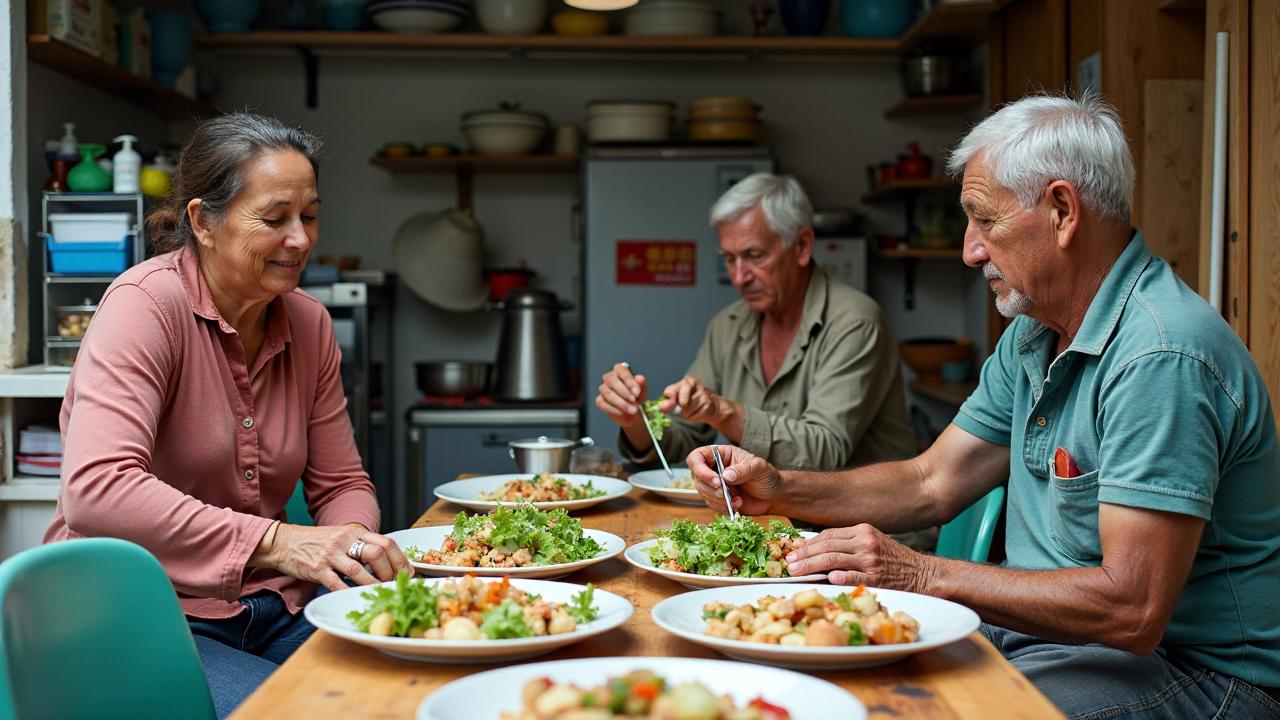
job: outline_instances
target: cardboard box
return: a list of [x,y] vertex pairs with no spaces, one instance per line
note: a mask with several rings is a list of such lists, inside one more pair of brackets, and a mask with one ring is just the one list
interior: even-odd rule
[[118,18],[116,10],[111,2],[103,2],[101,10],[99,49],[99,58],[114,65],[119,65],[119,53]]
[[101,0],[31,0],[28,17],[31,22],[31,32],[35,34],[46,34],[95,56],[99,56],[101,28]]

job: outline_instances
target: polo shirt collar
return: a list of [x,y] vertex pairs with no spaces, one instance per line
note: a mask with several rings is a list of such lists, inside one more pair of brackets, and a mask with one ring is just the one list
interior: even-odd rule
[[[217,309],[210,290],[199,265],[199,256],[189,244],[173,254],[174,266],[184,286],[192,312],[199,317],[217,323],[222,332],[234,335],[235,329],[228,324]],[[291,332],[286,305],[283,296],[278,296],[269,303],[267,315],[267,326],[264,347],[291,342]]]

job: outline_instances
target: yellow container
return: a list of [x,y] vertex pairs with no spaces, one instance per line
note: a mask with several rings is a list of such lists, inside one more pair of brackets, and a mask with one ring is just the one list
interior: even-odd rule
[[608,34],[609,29],[609,21],[607,16],[596,12],[572,11],[556,13],[552,18],[552,26],[556,34],[572,36],[596,36]]

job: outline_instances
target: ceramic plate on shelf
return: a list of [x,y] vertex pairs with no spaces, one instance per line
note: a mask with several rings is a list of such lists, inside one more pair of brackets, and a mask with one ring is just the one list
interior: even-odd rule
[[[518,480],[530,480],[535,476],[525,473],[481,476],[448,482],[437,487],[433,492],[438,498],[471,509],[485,511],[491,510],[501,505],[523,505],[525,500],[511,500],[503,501],[482,499],[481,495],[495,492],[509,483]],[[565,473],[555,473],[553,477],[561,479],[574,488],[582,488],[588,485],[596,491],[603,491],[601,495],[577,499],[550,501],[539,501],[528,503],[540,510],[563,508],[570,510],[586,508],[627,494],[632,486],[625,481],[605,476]]]
[[[630,475],[628,479],[631,484],[645,490],[677,503],[701,506],[705,504],[698,492],[692,488],[673,487],[671,478],[664,469],[657,469],[638,472]],[[672,467],[672,472],[677,481],[690,479],[690,473],[686,466]]]
[[[412,566],[421,574],[435,576],[458,576],[470,574],[482,577],[499,577],[507,575],[513,578],[556,579],[575,571],[617,556],[625,550],[625,541],[618,536],[598,530],[584,529],[584,534],[593,539],[603,548],[596,557],[569,563],[505,568],[493,567],[467,567],[436,565],[411,560]],[[419,528],[414,528],[387,533],[387,537],[392,539],[403,549],[414,545],[422,550],[439,549],[444,540],[453,530],[452,524]]]
[[709,647],[736,659],[805,670],[855,668],[886,664],[919,652],[958,641],[979,628],[979,616],[967,607],[935,597],[902,591],[868,588],[889,611],[903,611],[920,623],[920,638],[912,643],[834,647],[795,647],[720,638],[704,634],[705,622],[702,616],[704,605],[716,601],[732,605],[749,605],[766,595],[792,597],[803,590],[814,589],[829,598],[853,588],[813,584],[780,588],[775,585],[758,585],[716,588],[680,594],[659,602],[651,611],[654,622],[667,631],[684,639]]
[[[370,603],[361,595],[371,592],[370,586],[350,588],[321,595],[306,605],[304,611],[307,620],[319,629],[344,639],[371,647],[392,656],[424,662],[463,663],[478,663],[519,660],[543,654],[564,646],[601,634],[621,625],[632,615],[634,608],[626,599],[598,588],[593,591],[593,604],[600,613],[595,620],[580,625],[572,632],[538,637],[492,640],[452,640],[379,636],[359,631],[346,616],[349,611],[363,611]],[[549,601],[565,603],[586,588],[582,585],[541,580],[511,579],[511,585],[526,592],[539,595]],[[444,582],[445,578],[412,579],[411,582],[432,585]],[[396,582],[390,581],[381,585],[394,588]]]
[[[693,589],[763,584],[772,585],[819,582],[826,579],[825,573],[807,575],[796,577],[766,578],[752,578],[713,576],[673,571],[656,566],[649,557],[648,550],[658,542],[655,538],[632,545],[626,549],[624,556],[629,563],[641,569],[667,578]],[[816,536],[811,532],[802,532],[801,537],[808,538]]]
[[466,676],[450,682],[426,697],[417,709],[416,720],[471,720],[497,718],[522,711],[522,688],[531,680],[549,678],[556,683],[571,683],[581,688],[599,686],[610,680],[637,670],[648,670],[657,674],[670,686],[697,682],[716,696],[729,695],[740,708],[758,698],[787,710],[792,720],[866,720],[866,708],[851,693],[831,683],[806,674],[769,667],[721,660],[638,656],[575,659],[515,665]]

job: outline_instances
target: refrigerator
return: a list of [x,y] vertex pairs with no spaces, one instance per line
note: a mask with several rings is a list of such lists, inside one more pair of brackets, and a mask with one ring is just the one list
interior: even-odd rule
[[774,160],[768,148],[757,147],[651,148],[592,148],[585,157],[583,179],[583,322],[582,395],[586,407],[585,430],[601,445],[613,447],[618,427],[594,405],[601,376],[617,362],[625,361],[648,379],[650,397],[657,397],[665,386],[683,377],[702,342],[708,322],[714,314],[739,298],[719,257],[717,235],[708,223],[709,208],[724,191],[753,172],[774,172]]

